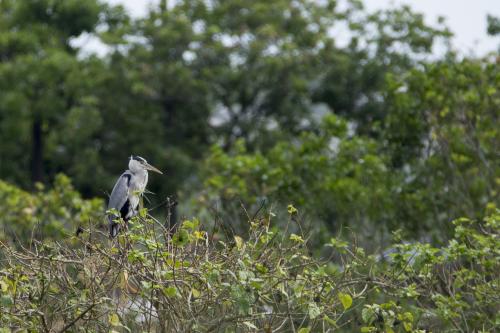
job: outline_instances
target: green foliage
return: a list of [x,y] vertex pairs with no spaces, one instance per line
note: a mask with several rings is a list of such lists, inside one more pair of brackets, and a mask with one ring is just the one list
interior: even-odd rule
[[[261,200],[272,202],[290,201],[295,203],[309,215],[322,220],[333,230],[338,230],[341,225],[361,226],[382,224],[392,220],[393,208],[394,204],[391,200],[391,185],[397,178],[391,179],[384,156],[378,153],[376,144],[371,138],[353,136],[348,133],[348,123],[339,117],[331,115],[324,118],[317,131],[304,132],[294,142],[279,142],[264,153],[249,153],[241,140],[234,151],[227,153],[215,145],[206,163],[205,187],[208,191],[203,194],[209,198],[221,198],[224,212],[239,211],[239,206],[230,208],[238,199],[247,205],[259,205]],[[288,208],[289,213],[297,213],[293,206]]]
[[91,221],[97,221],[102,218],[102,209],[103,203],[101,199],[84,200],[78,192],[74,190],[69,178],[61,174],[56,177],[52,189],[46,190],[42,184],[37,185],[37,190],[33,193],[29,193],[0,180],[0,209],[5,213],[0,216],[0,241],[14,244],[25,243],[32,238],[50,240],[59,240],[63,237],[74,233],[78,226],[86,226]]
[[[481,222],[461,218],[454,221],[455,235],[444,248],[435,248],[426,243],[404,244],[397,245],[398,251],[391,255],[390,267],[398,272],[393,276],[399,283],[401,290],[395,290],[395,296],[399,297],[400,303],[408,302],[406,308],[391,302],[377,305],[366,305],[363,311],[363,320],[374,327],[386,324],[388,320],[403,321],[404,328],[419,327],[440,331],[448,329],[456,331],[481,329],[489,331],[498,328],[497,316],[498,304],[498,279],[496,257],[499,250],[498,236],[500,216],[498,210]],[[372,325],[381,315],[385,319],[379,324]]]
[[[451,34],[441,20],[436,26],[427,25],[422,14],[414,12],[410,7],[406,6],[381,10],[374,13],[367,12],[363,7],[362,1],[338,1],[347,8],[339,12],[339,18],[343,18],[349,29],[349,41],[347,47],[328,50],[321,82],[314,94],[314,101],[326,103],[334,112],[356,122],[358,132],[374,136],[380,135],[379,126],[389,113],[387,109],[387,102],[381,97],[388,89],[384,78],[388,75],[400,76],[418,65],[425,56],[431,54],[438,41],[445,42],[450,38]],[[339,38],[346,38],[345,33]]]
[[[499,199],[498,186],[500,160],[496,150],[500,143],[500,134],[497,127],[500,98],[498,88],[500,73],[496,64],[489,59],[477,60],[466,59],[460,62],[450,61],[437,62],[419,70],[415,69],[402,78],[388,77],[389,87],[388,99],[392,108],[386,122],[385,137],[388,143],[386,148],[391,156],[393,165],[404,167],[407,181],[402,185],[401,194],[405,208],[399,218],[403,220],[418,218],[413,224],[426,220],[436,223],[446,228],[448,219],[465,215],[479,218],[484,215],[484,204],[498,205]],[[406,200],[418,197],[416,201]]]
[[487,23],[488,25],[487,30],[488,34],[489,34],[493,36],[500,34],[500,18],[490,15],[488,15],[487,18]]
[[99,23],[100,13],[105,7],[96,0],[82,1],[64,0],[20,1],[2,0],[0,4],[3,8],[0,14],[0,40],[2,44],[0,55],[0,125],[1,155],[0,172],[3,178],[25,187],[54,178],[58,171],[63,169],[74,175],[82,175],[75,178],[81,190],[90,185],[88,179],[89,167],[95,177],[100,175],[91,163],[95,158],[95,146],[89,144],[97,131],[102,129],[102,121],[98,109],[98,100],[94,90],[96,81],[95,73],[104,68],[94,59],[80,59],[77,54],[78,50],[72,47],[72,39],[85,32],[92,32]]
[[358,133],[352,129],[353,124],[341,116],[329,115],[308,130],[290,140],[282,140],[255,152],[248,149],[245,141],[240,140],[231,151],[225,151],[217,145],[213,147],[204,167],[205,190],[202,194],[202,202],[220,199],[222,210],[231,218],[238,209],[235,204],[240,200],[248,205],[259,205],[262,199],[272,203],[291,201],[300,207],[302,211],[336,231],[342,226],[349,226],[358,232],[362,230],[371,235],[400,227],[414,236],[424,234],[440,241],[452,234],[448,220],[464,215],[483,218],[485,204],[499,206],[498,180],[500,175],[500,163],[496,149],[500,144],[500,137],[497,126],[500,103],[498,88],[499,72],[494,60],[486,58],[481,60],[445,61],[427,65],[420,69],[413,69],[403,76],[386,75],[387,91],[385,97],[388,112],[380,129],[381,137],[377,140]]
[[[159,195],[152,201],[159,201],[176,192],[187,197],[202,180],[193,176],[213,143],[219,144],[226,152],[244,137],[250,153],[272,147],[276,141],[290,141],[304,129],[315,131],[319,112],[336,112],[357,123],[357,131],[372,137],[379,132],[379,125],[372,122],[384,119],[388,109],[381,98],[387,90],[385,74],[402,75],[432,50],[435,40],[449,36],[442,23],[434,27],[425,24],[422,16],[405,7],[374,13],[367,12],[359,1],[241,1],[175,1],[168,6],[162,1],[143,18],[130,19],[122,7],[105,5],[102,1],[47,0],[33,1],[2,0],[0,16],[0,177],[28,189],[36,181],[50,182],[60,170],[70,175],[78,189],[86,196],[100,195],[112,186],[113,176],[123,169],[126,158],[131,154],[143,155],[169,174],[163,181],[152,184],[151,190]],[[75,37],[85,39],[95,37],[108,45],[111,51],[102,57],[89,56],[76,47]],[[351,39],[346,46],[338,42],[345,35]],[[183,186],[188,178],[191,184]],[[348,31],[339,33],[344,26]]]
[[[270,227],[269,214],[264,214],[251,223],[247,240],[235,235],[234,240],[218,241],[196,220],[185,221],[170,238],[171,232],[150,218],[135,217],[130,223],[128,230],[112,242],[99,240],[93,228],[86,228],[80,237],[57,244],[44,244],[35,241],[30,249],[15,250],[4,243],[0,243],[7,259],[0,271],[0,328],[14,330],[72,331],[77,327],[92,331],[123,329],[129,331],[146,330],[150,332],[187,331],[234,331],[243,332],[276,330],[306,332],[347,331],[380,332],[469,331],[493,331],[498,328],[498,268],[500,212],[496,211],[482,222],[462,218],[455,221],[455,236],[446,247],[435,248],[425,243],[398,243],[387,261],[368,255],[360,248],[350,244],[346,253],[334,260],[321,260],[308,255],[307,235],[290,235],[285,231],[273,231]],[[178,243],[181,233],[184,242]]]
[[[109,6],[98,0],[0,0],[0,237],[0,333],[21,330],[50,332],[75,331],[80,327],[88,331],[292,331],[301,333],[325,331],[400,332],[498,330],[498,242],[500,166],[498,121],[500,74],[496,54],[483,58],[464,57],[447,50],[445,56],[429,58],[437,42],[449,43],[451,34],[440,19],[436,25],[426,25],[424,17],[405,6],[374,12],[366,11],[361,1],[253,0],[157,2],[144,18],[130,19],[122,6]],[[109,191],[130,154],[142,155],[166,172],[166,176],[150,183],[154,201],[162,202],[167,194],[179,193],[182,212],[201,219],[181,217],[175,231],[166,229],[143,208],[115,241],[106,241],[103,201],[82,199]],[[103,56],[88,55],[76,46],[79,38],[99,38],[111,51]],[[488,16],[488,34],[499,35],[498,18]],[[387,240],[392,231],[395,237],[392,247]]]

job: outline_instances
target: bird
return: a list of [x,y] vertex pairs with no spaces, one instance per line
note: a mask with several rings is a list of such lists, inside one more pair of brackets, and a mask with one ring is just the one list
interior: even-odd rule
[[[140,200],[140,196],[144,193],[148,180],[148,170],[161,174],[161,171],[147,162],[143,157],[131,155],[129,161],[128,166],[128,170],[122,173],[116,182],[109,198],[108,206],[108,210],[114,209],[120,213],[120,217],[126,222],[135,215],[137,214],[137,209]],[[113,238],[117,236],[121,225],[117,223],[115,221],[116,216],[109,215],[109,227],[110,237]]]

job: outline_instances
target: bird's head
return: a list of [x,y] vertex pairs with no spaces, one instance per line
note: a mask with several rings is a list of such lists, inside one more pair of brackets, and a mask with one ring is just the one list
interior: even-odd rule
[[151,165],[143,158],[139,156],[131,156],[129,162],[129,169],[133,172],[137,172],[141,171],[148,170],[161,174],[163,173],[158,169]]

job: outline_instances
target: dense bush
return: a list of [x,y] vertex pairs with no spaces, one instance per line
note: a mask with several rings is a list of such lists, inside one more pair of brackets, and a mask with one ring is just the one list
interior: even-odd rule
[[390,171],[387,167],[387,157],[378,153],[376,142],[370,138],[349,134],[348,123],[344,118],[328,114],[321,122],[316,131],[305,131],[293,141],[279,142],[264,153],[247,151],[244,141],[239,141],[237,148],[230,152],[225,152],[217,146],[213,148],[206,162],[205,187],[207,197],[220,199],[222,203],[221,210],[227,214],[233,211],[241,211],[239,205],[233,206],[240,200],[246,205],[259,206],[262,200],[269,202],[284,202],[291,201],[299,207],[305,207],[309,216],[324,223],[331,231],[337,231],[343,226],[351,226],[359,232],[364,229],[371,233],[374,227],[384,231],[386,227],[391,228],[390,222],[394,220],[393,186],[399,181],[396,173],[389,177]]
[[74,233],[78,226],[87,224],[91,221],[97,221],[103,213],[103,202],[99,199],[85,200],[73,187],[69,178],[61,174],[56,177],[52,188],[46,190],[42,184],[37,183],[37,190],[32,193],[22,190],[15,186],[0,180],[0,212],[0,241],[14,243],[25,243],[30,239],[34,237],[39,240],[45,239],[49,240],[53,239],[58,240],[69,233]]
[[291,205],[285,229],[275,229],[272,212],[263,213],[248,222],[248,240],[233,234],[219,240],[196,219],[186,220],[173,234],[157,221],[147,216],[145,209],[130,224],[128,230],[113,241],[105,241],[106,235],[92,228],[86,228],[82,234],[57,243],[32,242],[31,247],[18,251],[1,242],[6,259],[0,271],[1,300],[0,305],[0,326],[6,332],[22,329],[47,332],[83,331],[158,332],[232,332],[236,331],[295,332],[360,331],[364,332],[491,331],[498,329],[499,285],[498,270],[500,215],[498,211],[483,221],[474,221],[463,218],[455,221],[455,236],[445,247],[436,248],[424,243],[397,243],[383,256],[369,255],[355,243],[333,238],[326,245],[331,253],[331,257],[319,259],[310,255],[307,236],[300,233],[302,227],[297,219],[297,210]]

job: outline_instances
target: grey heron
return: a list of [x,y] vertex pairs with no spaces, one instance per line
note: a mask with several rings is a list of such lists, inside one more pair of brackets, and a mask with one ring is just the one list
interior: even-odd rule
[[[115,184],[109,199],[108,209],[114,209],[120,213],[120,217],[125,221],[127,221],[137,213],[137,208],[139,204],[140,198],[146,187],[148,180],[148,170],[162,174],[162,172],[150,164],[143,158],[139,156],[131,156],[129,161],[128,168],[118,179]],[[110,235],[113,239],[118,234],[120,225],[114,221],[115,216],[109,216],[109,221]]]

